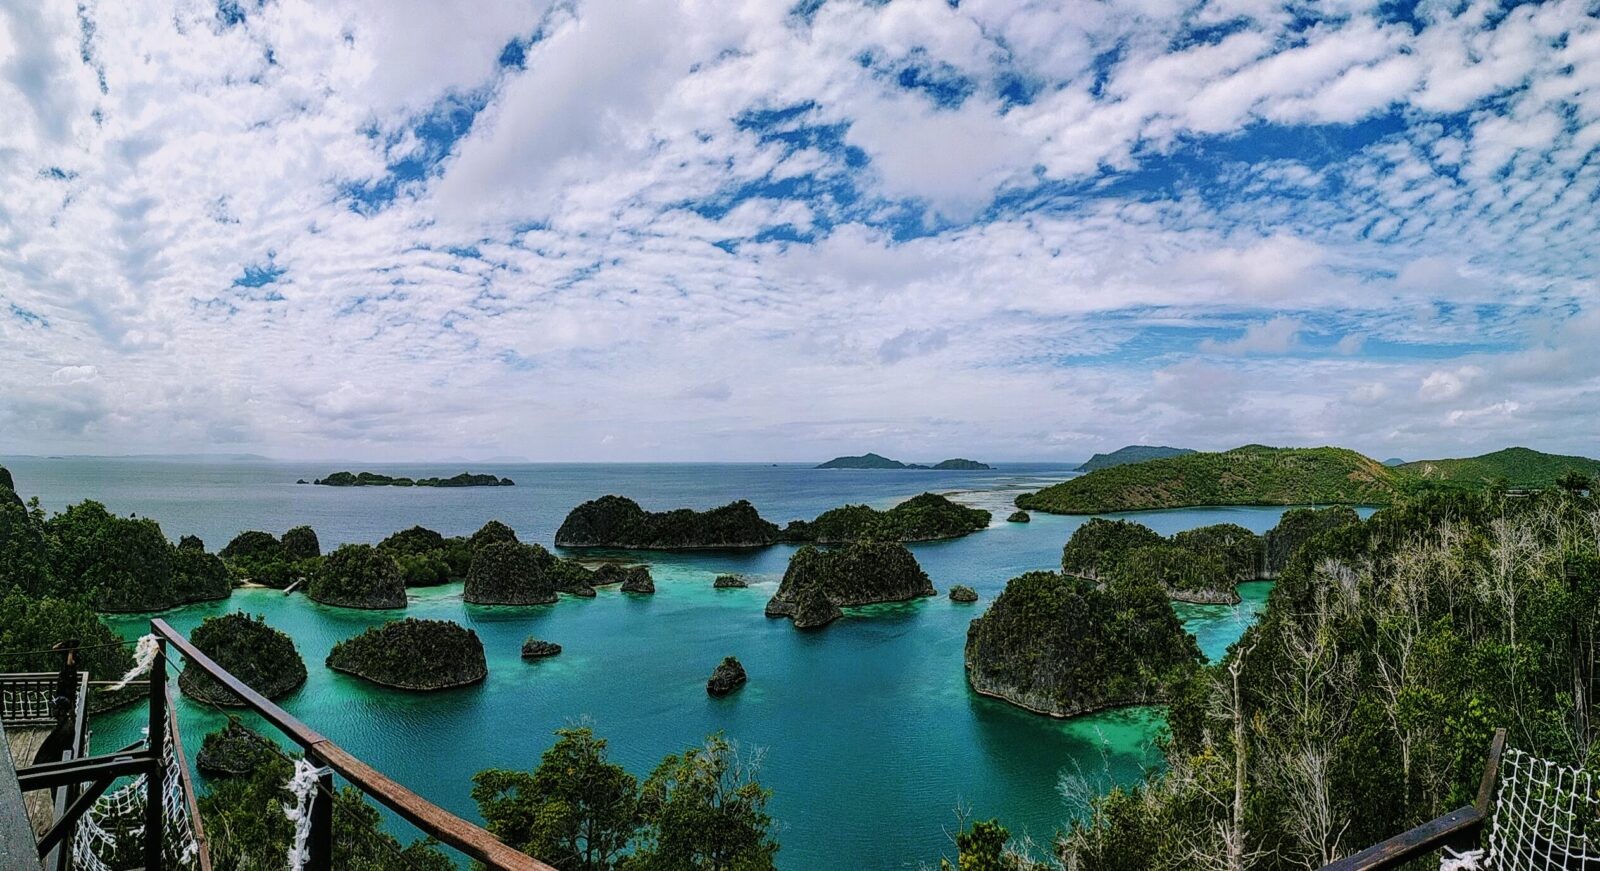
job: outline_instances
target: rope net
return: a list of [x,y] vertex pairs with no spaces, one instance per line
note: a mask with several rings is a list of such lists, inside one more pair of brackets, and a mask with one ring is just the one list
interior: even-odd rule
[[1502,758],[1499,775],[1500,784],[1486,850],[1446,856],[1441,868],[1456,869],[1486,868],[1495,871],[1548,871],[1552,869],[1600,869],[1600,801],[1591,772],[1542,760],[1515,749],[1508,749]]
[[[142,866],[147,774],[141,774],[125,785],[100,797],[77,823],[72,839],[72,859],[74,871],[113,871],[117,869]],[[163,796],[163,853],[165,868],[198,868],[198,848],[181,780],[182,773],[169,730],[163,753],[166,768]]]

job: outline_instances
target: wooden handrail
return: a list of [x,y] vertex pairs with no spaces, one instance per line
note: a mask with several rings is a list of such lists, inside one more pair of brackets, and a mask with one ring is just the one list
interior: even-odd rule
[[1435,852],[1447,846],[1460,850],[1468,849],[1477,844],[1483,829],[1490,817],[1490,806],[1493,800],[1501,757],[1506,743],[1506,729],[1497,729],[1491,742],[1475,803],[1455,810],[1323,867],[1320,871],[1383,871],[1398,868],[1409,861]]
[[356,787],[416,826],[425,833],[494,869],[509,871],[557,871],[553,867],[508,847],[488,831],[437,806],[357,758],[239,680],[208,657],[161,618],[151,620],[152,632],[174,646],[187,662],[213,678],[315,759],[335,771]]

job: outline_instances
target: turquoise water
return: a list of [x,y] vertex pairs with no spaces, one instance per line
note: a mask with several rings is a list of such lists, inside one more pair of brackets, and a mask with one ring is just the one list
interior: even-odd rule
[[[1066,467],[1010,466],[986,473],[818,471],[794,466],[472,466],[515,478],[518,487],[454,490],[339,489],[293,485],[295,478],[326,474],[340,466],[222,465],[112,461],[5,459],[24,494],[37,494],[51,510],[87,497],[160,521],[169,536],[198,532],[214,550],[240,529],[313,524],[325,544],[373,540],[416,522],[451,534],[469,532],[491,517],[505,519],[527,540],[546,543],[570,506],[610,491],[630,495],[651,508],[715,505],[744,496],[779,523],[851,501],[885,506],[930,488],[998,512],[994,526],[964,539],[912,547],[942,596],[913,603],[856,609],[820,633],[802,633],[761,613],[793,550],[784,546],[746,553],[631,555],[651,563],[658,591],[654,597],[626,597],[614,589],[533,609],[466,606],[457,585],[414,591],[406,615],[455,620],[476,629],[487,649],[491,677],[480,686],[428,696],[378,689],[319,666],[334,643],[399,614],[339,610],[269,590],[236,591],[231,599],[162,614],[184,632],[208,616],[239,610],[258,613],[294,638],[310,669],[309,682],[281,704],[312,726],[429,799],[474,820],[470,774],[485,767],[531,767],[557,727],[585,721],[609,740],[614,758],[642,776],[661,758],[720,730],[762,758],[762,781],[773,790],[782,868],[915,868],[948,853],[957,805],[1045,841],[1079,809],[1060,787],[1077,778],[1098,789],[1135,779],[1161,761],[1152,744],[1162,725],[1159,710],[1132,709],[1061,722],[970,694],[962,676],[962,648],[967,625],[1016,573],[1057,566],[1061,546],[1083,519],[1038,515],[1026,526],[999,520],[1017,490],[1067,476]],[[1241,606],[1176,606],[1207,656],[1220,656],[1262,606],[1269,584],[1249,584]],[[1226,520],[1263,532],[1276,522],[1280,509],[1238,508],[1154,512],[1139,518],[1163,533]],[[747,687],[723,700],[708,698],[703,682],[723,655],[738,655],[751,676]],[[138,717],[118,713],[95,722],[97,747],[132,740]],[[182,700],[179,719],[192,751],[220,717]],[[563,644],[562,656],[528,664],[518,654],[528,634]],[[975,605],[956,605],[942,595],[952,582],[972,585],[983,598]],[[748,590],[712,590],[714,575],[732,570],[756,581]],[[454,474],[458,466],[362,467],[408,474]],[[149,617],[123,617],[113,623],[129,637],[146,631]]]

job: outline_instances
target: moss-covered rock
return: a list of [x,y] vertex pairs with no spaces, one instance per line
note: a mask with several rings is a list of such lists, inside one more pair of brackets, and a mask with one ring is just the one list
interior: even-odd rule
[[912,555],[903,545],[891,542],[858,542],[829,551],[807,545],[792,556],[779,589],[767,606],[767,616],[792,616],[797,627],[820,626],[840,615],[839,608],[885,602],[904,601],[936,594],[933,586]]
[[716,697],[726,696],[746,683],[747,675],[744,668],[737,658],[728,656],[716,667],[708,680],[706,689],[709,695]]
[[256,733],[236,720],[230,719],[225,727],[206,734],[196,758],[196,766],[201,773],[213,778],[236,777],[248,775],[269,759],[278,758],[269,746],[269,739]]
[[716,589],[735,589],[746,588],[750,585],[747,580],[740,576],[731,574],[724,574],[716,577],[712,585]]
[[1008,516],[1007,521],[1013,523],[1027,523],[1031,522],[1031,515],[1026,511],[1020,509],[1013,512]]
[[503,542],[519,542],[516,533],[509,526],[497,520],[490,520],[469,538],[468,543],[473,551],[492,543]]
[[850,505],[827,511],[808,523],[796,522],[786,527],[785,537],[791,540],[830,544],[860,541],[917,542],[959,537],[986,528],[991,518],[990,512],[961,505],[941,495],[925,492],[882,512],[865,505]]
[[1130,521],[1093,518],[1076,529],[1063,549],[1062,566],[1064,572],[1092,579],[1098,578],[1129,552],[1136,548],[1165,543],[1162,536],[1144,525]]
[[557,559],[542,546],[496,541],[475,551],[463,592],[463,598],[468,603],[490,605],[529,605],[554,603],[557,598],[551,573]]
[[640,565],[628,567],[624,571],[626,575],[621,585],[620,590],[625,593],[644,594],[652,594],[656,592],[652,576],[648,567]]
[[647,512],[630,498],[608,495],[573,508],[556,533],[556,546],[579,548],[601,547],[625,549],[656,549],[665,550],[763,547],[778,542],[781,533],[776,525],[763,519],[751,503],[742,500],[705,511],[679,509],[663,512]]
[[[266,624],[264,618],[239,612],[205,619],[190,635],[190,640],[198,649],[239,680],[270,700],[280,698],[301,686],[307,678],[307,670],[291,638]],[[211,677],[190,664],[186,664],[179,677],[179,689],[184,695],[217,705],[230,706],[242,705],[243,701]]]
[[972,587],[964,585],[956,584],[951,587],[949,591],[948,596],[951,601],[963,603],[970,603],[977,602],[979,598],[978,594]]
[[521,648],[521,657],[525,659],[532,659],[548,657],[558,655],[562,652],[562,647],[558,644],[529,637],[524,642]]
[[1184,630],[1167,600],[1166,592],[1154,582],[1114,578],[1107,583],[1063,574],[1033,571],[1012,580],[984,614],[970,625],[964,654],[969,685],[978,693],[998,698],[1036,712],[1058,717],[1070,717],[1112,707],[1165,702],[1181,680],[1200,664],[1201,658],[1195,639]]
[[385,686],[416,691],[432,691],[479,683],[487,677],[487,668],[483,645],[475,632],[453,622],[408,618],[375,627],[335,645],[326,660],[327,667]]
[[312,559],[321,556],[320,542],[315,532],[311,527],[303,525],[289,529],[282,537],[280,544],[286,556],[292,560],[301,560]]
[[391,556],[369,545],[361,544],[345,544],[326,557],[312,578],[307,594],[312,600],[323,604],[362,609],[397,609],[406,607],[405,587],[398,565]]

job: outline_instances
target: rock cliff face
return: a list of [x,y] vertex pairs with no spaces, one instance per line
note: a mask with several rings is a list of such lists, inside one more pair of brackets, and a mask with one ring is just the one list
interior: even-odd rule
[[483,646],[476,633],[453,622],[407,618],[375,627],[334,646],[326,661],[328,667],[384,686],[415,691],[431,691],[479,683],[487,677],[487,668]]
[[1362,522],[1354,509],[1343,506],[1321,509],[1296,509],[1285,512],[1276,526],[1265,535],[1262,577],[1276,578],[1283,570],[1295,552],[1308,541],[1320,534],[1344,527],[1357,526]]
[[633,566],[624,570],[626,575],[620,588],[622,592],[640,594],[652,594],[656,592],[651,573],[647,566]]
[[325,559],[311,581],[307,594],[309,598],[322,604],[361,609],[397,609],[406,607],[405,586],[398,566],[393,558],[367,544],[346,544],[337,549]]
[[1169,606],[1165,591],[1156,583],[1115,579],[1107,583],[1055,573],[1032,572],[1011,580],[984,615],[970,624],[965,651],[966,673],[973,690],[1052,717],[1069,717],[1118,706],[1159,703],[1168,699],[1177,681],[1201,663],[1200,651]]
[[839,608],[886,602],[904,601],[936,594],[933,586],[912,555],[902,544],[887,542],[859,542],[828,551],[809,546],[803,547],[792,556],[778,591],[769,602],[766,610],[767,616],[791,616],[799,629],[824,625],[842,614]]
[[[301,686],[307,680],[307,670],[289,635],[268,626],[262,618],[239,613],[217,617],[206,618],[189,638],[199,650],[248,686],[269,699],[280,698]],[[209,675],[186,663],[178,681],[179,689],[184,695],[221,706],[240,706],[244,702]]]
[[739,576],[730,574],[719,575],[714,581],[713,586],[716,589],[732,589],[747,588],[749,585],[745,579]]
[[463,600],[471,604],[494,605],[531,605],[555,603],[557,598],[553,575],[557,559],[541,546],[502,541],[483,546],[475,551],[463,590]]
[[707,683],[707,693],[714,697],[726,696],[746,683],[747,677],[745,670],[737,658],[730,656],[724,658],[713,672]]
[[571,512],[557,531],[555,542],[560,547],[584,548],[591,547],[672,550],[765,547],[780,540],[780,530],[776,525],[761,518],[752,504],[742,500],[706,511],[679,509],[663,512],[647,512],[631,499],[609,495],[581,504]]

